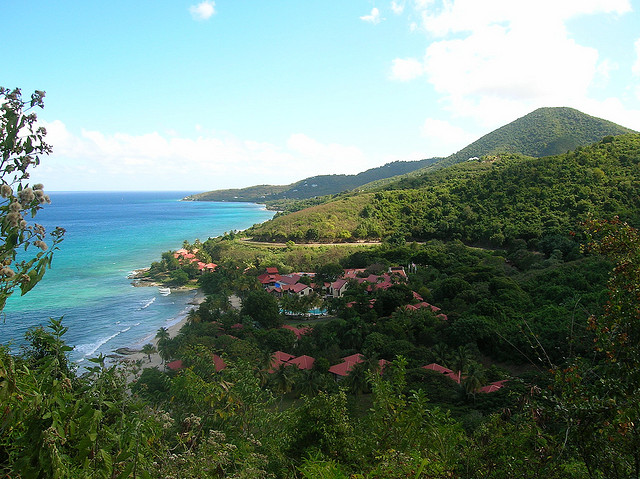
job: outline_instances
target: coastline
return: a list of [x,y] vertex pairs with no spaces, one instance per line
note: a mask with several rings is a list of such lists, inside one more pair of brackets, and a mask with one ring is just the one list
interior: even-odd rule
[[[115,348],[109,356],[114,362],[123,366],[133,365],[140,371],[128,372],[127,377],[127,382],[132,382],[139,374],[144,369],[157,367],[159,369],[163,367],[161,356],[156,352],[151,355],[151,362],[146,354],[142,353],[141,348],[144,344],[151,343],[157,350],[158,340],[155,336],[155,331],[131,346]],[[169,321],[167,328],[170,338],[174,338],[187,322],[188,312],[198,307],[205,300],[205,294],[198,288],[194,297],[186,304],[192,306],[182,313]]]

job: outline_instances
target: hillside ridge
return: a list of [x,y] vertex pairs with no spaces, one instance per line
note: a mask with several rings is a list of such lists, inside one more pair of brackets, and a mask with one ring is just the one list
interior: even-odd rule
[[216,190],[187,196],[184,200],[191,201],[223,201],[254,202],[261,203],[286,199],[306,199],[320,196],[331,195],[352,190],[370,182],[385,178],[394,177],[422,168],[441,159],[439,158],[411,161],[397,161],[388,163],[376,168],[372,168],[354,175],[318,175],[306,178],[297,182],[286,185],[258,185],[245,188]]

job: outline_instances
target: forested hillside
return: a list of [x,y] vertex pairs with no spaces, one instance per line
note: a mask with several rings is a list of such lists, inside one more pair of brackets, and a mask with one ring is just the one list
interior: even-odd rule
[[374,181],[360,188],[370,190],[385,187],[402,188],[403,180],[421,176],[450,165],[466,161],[471,158],[497,154],[512,153],[535,157],[541,157],[565,153],[578,147],[587,146],[600,140],[606,136],[613,136],[637,132],[606,120],[590,116],[572,108],[557,107],[553,108],[540,108],[516,120],[485,135],[461,150],[437,162],[396,178],[388,178]]
[[458,239],[470,243],[487,243],[498,245],[517,239],[536,240],[548,235],[569,234],[575,227],[576,223],[590,214],[598,218],[618,217],[634,225],[640,224],[640,202],[638,194],[640,183],[640,135],[632,134],[618,137],[608,137],[594,145],[557,156],[534,158],[512,155],[487,156],[402,182],[405,188],[356,195],[280,217],[249,229],[247,233],[260,240],[302,240],[316,237],[323,241],[348,241],[389,237],[395,235],[405,239]]
[[433,158],[416,161],[397,161],[353,175],[321,175],[310,177],[292,184],[279,186],[263,185],[239,189],[218,190],[192,195],[184,199],[191,201],[233,201],[256,202],[262,203],[285,199],[304,199],[318,196],[331,195],[357,188],[362,185],[385,178],[390,178],[420,169],[441,159]]
[[599,141],[606,136],[613,136],[636,132],[609,121],[587,115],[575,109],[564,107],[540,108],[484,136],[446,159],[446,163],[455,163],[467,160],[468,158],[501,153],[519,153],[527,156],[540,157],[562,154],[579,147]]

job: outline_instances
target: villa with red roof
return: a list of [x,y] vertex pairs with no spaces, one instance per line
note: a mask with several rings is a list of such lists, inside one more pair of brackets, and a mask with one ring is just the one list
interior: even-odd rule
[[424,369],[431,370],[442,374],[446,374],[453,373],[452,369],[447,368],[436,363],[431,363],[427,365],[422,367]]
[[313,328],[309,326],[306,326],[299,328],[289,325],[285,325],[281,326],[281,328],[291,330],[295,335],[297,340],[299,340],[302,336],[307,334],[311,332]]
[[268,372],[273,373],[277,371],[280,367],[295,366],[302,370],[308,370],[312,369],[315,362],[315,358],[305,355],[295,357],[292,355],[281,351],[277,351],[272,355],[271,366]]
[[360,363],[364,361],[364,356],[358,353],[353,355],[343,358],[343,362],[330,367],[329,371],[337,376],[342,377],[347,376],[355,364]]
[[348,281],[345,279],[339,279],[329,285],[329,295],[335,298],[342,297],[348,286]]
[[495,392],[499,390],[504,387],[505,383],[509,381],[507,380],[499,380],[501,381],[496,381],[489,384],[477,390],[477,392],[482,393],[490,393]]
[[[223,358],[216,354],[212,354],[212,360],[214,364],[216,372],[220,372],[222,370],[226,368],[226,364]],[[176,360],[166,364],[166,367],[172,371],[178,371],[185,368],[182,360]]]
[[288,364],[297,365],[300,370],[308,370],[312,369],[314,364],[315,360],[314,358],[306,355],[303,355],[289,360]]
[[174,253],[174,258],[176,258],[181,265],[188,263],[196,263],[196,267],[199,273],[209,272],[213,272],[217,268],[217,264],[213,263],[205,263],[199,260],[196,256],[198,249],[194,249],[191,251],[181,248]]

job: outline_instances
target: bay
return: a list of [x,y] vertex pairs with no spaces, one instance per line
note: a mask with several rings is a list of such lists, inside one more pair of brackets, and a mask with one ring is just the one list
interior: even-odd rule
[[15,292],[7,302],[0,325],[0,343],[7,344],[14,350],[21,346],[25,331],[36,325],[46,325],[49,317],[63,317],[63,323],[68,329],[64,339],[73,348],[71,359],[80,363],[101,353],[108,354],[118,347],[136,347],[149,341],[160,327],[167,327],[183,318],[191,307],[188,303],[193,299],[195,292],[174,292],[167,296],[160,295],[156,287],[133,287],[127,276],[134,270],[145,267],[159,260],[162,252],[180,248],[184,240],[205,240],[231,230],[241,230],[271,218],[273,214],[261,205],[245,203],[187,202],[179,200],[192,192],[49,192],[52,203],[38,212],[35,221],[50,231],[58,225],[66,229],[65,238],[54,255],[52,267],[37,286],[24,297]]

